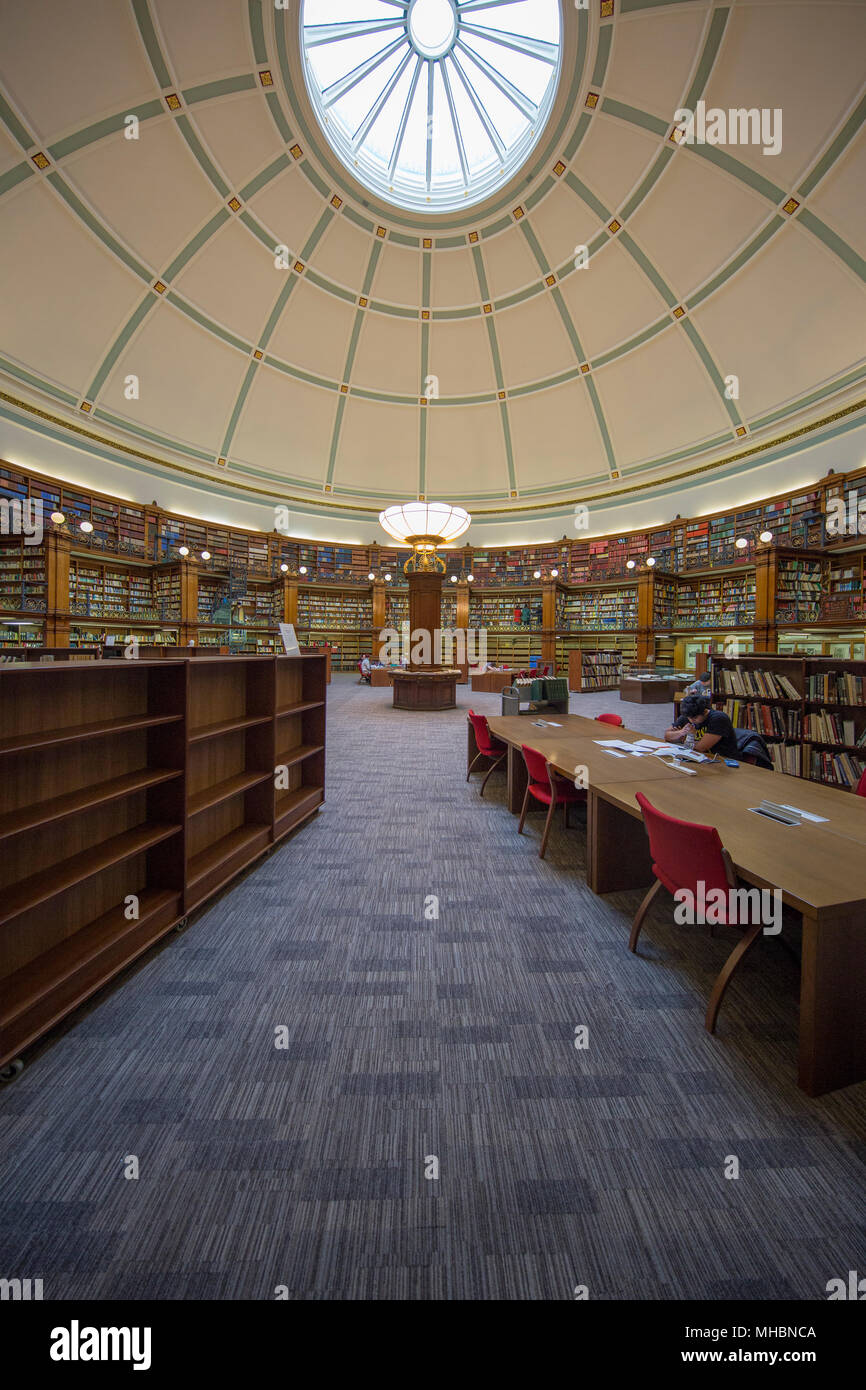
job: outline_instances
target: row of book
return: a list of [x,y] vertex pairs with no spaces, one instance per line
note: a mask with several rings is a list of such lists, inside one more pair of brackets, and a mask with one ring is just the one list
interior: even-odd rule
[[800,740],[800,710],[787,709],[777,705],[767,705],[732,699],[727,699],[724,705],[724,711],[729,717],[734,727],[753,730],[771,738]]
[[849,746],[866,746],[866,727],[857,735],[855,720],[823,711],[806,715],[804,727],[805,736],[819,742],[845,744]]
[[799,744],[787,744],[779,742],[771,742],[767,746],[775,771],[795,776],[799,776],[801,772],[801,749]]
[[845,752],[830,753],[811,749],[811,778],[849,788],[856,787],[866,766],[861,760]]
[[806,700],[853,705],[864,703],[864,677],[845,672],[829,672],[824,674],[809,675],[806,679]]
[[802,697],[791,680],[781,673],[754,668],[746,669],[739,667],[733,668],[722,667],[716,669],[717,693],[744,696],[759,696],[772,699],[787,699],[799,701]]

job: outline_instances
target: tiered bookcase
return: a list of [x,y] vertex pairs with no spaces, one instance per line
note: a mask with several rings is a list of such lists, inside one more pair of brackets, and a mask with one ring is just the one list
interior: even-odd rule
[[568,685],[571,692],[618,690],[622,671],[622,653],[616,649],[598,650],[578,650],[570,651],[568,667]]
[[755,729],[764,736],[776,770],[854,790],[866,764],[866,661],[838,661],[828,657],[807,657],[759,653],[735,658],[712,657],[713,703],[727,712],[736,727]]
[[17,1054],[307,817],[324,799],[325,659],[316,657],[224,657],[10,664],[0,671],[0,1064]]

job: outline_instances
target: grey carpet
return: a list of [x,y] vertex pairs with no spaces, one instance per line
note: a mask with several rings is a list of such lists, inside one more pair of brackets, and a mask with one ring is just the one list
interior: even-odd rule
[[[600,1299],[824,1298],[826,1281],[866,1267],[866,1086],[810,1101],[795,1085],[798,971],[794,960],[771,938],[756,947],[728,994],[715,1039],[702,1029],[706,997],[730,942],[673,924],[670,901],[657,903],[635,958],[625,946],[638,894],[596,898],[585,887],[583,812],[567,832],[557,822],[545,862],[537,858],[541,816],[518,838],[497,773],[480,801],[477,779],[465,786],[465,709],[498,710],[498,697],[460,693],[461,709],[429,716],[391,710],[390,695],[338,674],[329,690],[328,804],[311,823],[69,1025],[0,1096],[0,1276],[44,1277],[46,1298],[271,1298],[280,1284],[296,1299],[570,1299],[579,1283]],[[669,707],[622,706],[615,694],[572,697],[577,713],[614,709],[647,733],[663,729]],[[426,896],[439,896],[439,920],[424,919]],[[589,1026],[589,1049],[572,1045],[577,1025]],[[123,1177],[127,1155],[140,1159],[138,1180]],[[739,1159],[739,1179],[723,1176],[728,1155]],[[423,1176],[428,1155],[439,1158],[439,1178]],[[288,1028],[288,1048],[273,1046],[278,1026]]]

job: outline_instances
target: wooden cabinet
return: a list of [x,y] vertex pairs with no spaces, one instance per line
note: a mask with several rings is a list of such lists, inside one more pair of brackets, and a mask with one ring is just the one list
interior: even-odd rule
[[0,1060],[12,1058],[317,809],[324,799],[325,657],[234,657],[12,664],[0,670]]

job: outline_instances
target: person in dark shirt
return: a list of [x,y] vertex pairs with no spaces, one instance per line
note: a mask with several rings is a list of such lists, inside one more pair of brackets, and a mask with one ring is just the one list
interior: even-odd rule
[[666,741],[685,744],[704,754],[718,754],[724,757],[739,758],[739,752],[734,729],[729,717],[721,711],[713,709],[708,698],[698,695],[686,695],[681,702],[679,717],[664,735]]

